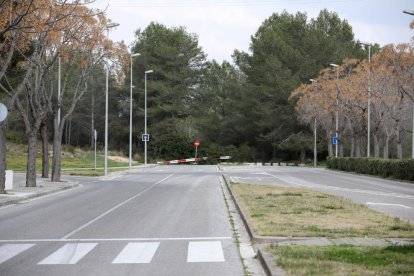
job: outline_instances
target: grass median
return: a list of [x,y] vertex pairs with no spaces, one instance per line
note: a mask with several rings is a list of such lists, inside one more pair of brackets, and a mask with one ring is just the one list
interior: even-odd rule
[[414,225],[399,218],[394,218],[373,210],[361,204],[356,204],[343,198],[316,191],[293,188],[240,184],[231,184],[232,190],[254,234],[264,236],[307,237],[325,237],[332,238],[355,237],[385,238],[396,237],[405,238],[414,236]]
[[285,271],[286,275],[397,275],[414,275],[414,245],[381,247],[367,246],[335,245],[337,246],[271,246],[269,250],[276,260],[278,265]]
[[[388,216],[370,209],[364,205],[354,203],[346,199],[321,192],[303,189],[271,186],[252,185],[233,183],[231,188],[254,234],[264,236],[309,237],[343,238],[350,237],[391,238],[414,238],[414,225],[406,221]],[[381,247],[375,246],[336,245],[330,246],[271,245],[268,249],[278,266],[282,268],[286,275],[414,275],[414,245]]]

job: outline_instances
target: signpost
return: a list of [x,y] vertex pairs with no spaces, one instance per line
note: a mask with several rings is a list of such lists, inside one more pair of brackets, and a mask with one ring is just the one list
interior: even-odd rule
[[195,149],[196,147],[195,152],[195,158],[197,158],[198,148],[200,145],[200,141],[198,140],[197,139],[194,143]]

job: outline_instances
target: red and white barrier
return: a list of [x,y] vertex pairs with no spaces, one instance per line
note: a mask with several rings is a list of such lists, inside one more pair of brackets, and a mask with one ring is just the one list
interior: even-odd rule
[[[204,158],[191,158],[175,160],[168,160],[160,162],[157,162],[157,164],[163,164],[167,165],[172,164],[178,164],[189,163],[196,162],[201,160],[205,160],[209,159],[206,157],[202,157]],[[228,160],[232,158],[229,156],[222,156],[216,159],[224,160]]]

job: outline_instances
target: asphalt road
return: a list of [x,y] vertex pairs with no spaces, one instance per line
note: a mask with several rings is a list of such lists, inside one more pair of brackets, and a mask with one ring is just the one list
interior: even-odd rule
[[139,170],[112,180],[83,182],[80,187],[65,192],[0,209],[0,275],[149,275],[243,275],[243,269],[236,243],[233,237],[221,186],[218,177],[220,173],[215,166],[165,166]]
[[371,208],[384,213],[414,222],[414,183],[410,183],[387,180],[375,177],[339,172],[318,168],[294,167],[248,166],[242,167],[228,167],[224,168],[224,173],[228,175],[237,182],[254,184],[271,185],[310,189],[317,190],[336,195],[352,200],[354,202],[364,204]]

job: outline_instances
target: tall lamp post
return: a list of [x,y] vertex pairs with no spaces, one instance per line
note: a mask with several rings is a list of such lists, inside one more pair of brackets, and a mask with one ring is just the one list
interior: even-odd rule
[[[107,166],[108,150],[108,92],[109,72],[109,68],[108,61],[106,58],[106,80],[105,101],[105,138],[104,167],[104,175],[107,175],[108,170]],[[112,28],[119,26],[119,24],[117,23],[110,23],[106,25],[106,36],[108,40],[108,37],[109,29]]]
[[132,164],[132,108],[133,94],[132,96],[133,88],[133,57],[141,56],[140,55],[140,53],[135,53],[130,55],[131,68],[130,69],[130,112],[130,122],[129,149],[129,170],[131,170]]
[[363,42],[359,42],[360,44],[365,46],[368,47],[368,59],[369,63],[368,78],[368,118],[367,125],[368,123],[367,138],[367,156],[369,159],[370,155],[370,137],[371,119],[370,121],[371,113],[371,87],[370,78],[371,72],[370,68],[371,56],[371,48],[372,44],[371,43]]
[[145,109],[144,107],[145,114],[145,118],[144,133],[146,138],[144,140],[144,163],[146,166],[147,162],[147,143],[149,139],[149,137],[147,131],[147,74],[153,73],[153,70],[149,70],[145,71],[145,98],[144,103],[145,101]]
[[[314,123],[314,165],[316,168],[317,164],[317,121],[316,116],[315,114]],[[309,79],[315,86],[315,94],[317,91],[317,85],[316,87],[317,80],[313,79]]]
[[337,87],[336,106],[336,126],[335,131],[336,129],[336,133],[335,135],[337,140],[335,146],[335,157],[338,157],[338,149],[339,139],[338,135],[339,121],[339,97],[339,90],[338,92],[339,87],[338,85],[339,73],[338,69],[339,65],[332,63],[329,65],[332,66],[334,68],[336,68],[337,74],[336,83]]
[[[413,123],[412,128],[412,159],[414,159],[414,100],[413,102],[413,120],[412,125]],[[413,16],[414,16],[414,10],[405,10],[402,12]]]

